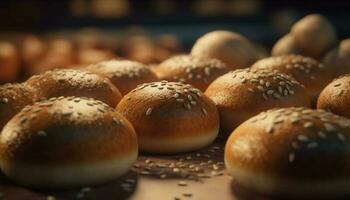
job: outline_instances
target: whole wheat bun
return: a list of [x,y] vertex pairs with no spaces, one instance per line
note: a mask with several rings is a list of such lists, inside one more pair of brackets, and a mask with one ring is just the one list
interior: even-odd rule
[[338,115],[344,116],[350,118],[350,103],[349,105],[350,97],[350,74],[346,74],[334,80],[325,87],[322,91],[318,99],[317,104],[317,108],[322,109],[324,109],[332,112]]
[[343,74],[345,74],[350,73],[350,38],[341,41],[338,46],[327,53],[323,59],[323,62],[331,71],[332,76],[335,78]]
[[70,97],[58,97],[26,107],[10,120],[3,130],[0,136],[0,166],[3,173],[16,183],[33,188],[43,189],[48,188],[64,188],[77,187],[102,183],[116,178],[128,170],[137,158],[138,151],[136,134],[131,124],[120,114],[104,103],[93,99]]
[[7,122],[23,108],[28,105],[30,105],[34,103],[34,102],[38,100],[37,96],[34,90],[31,88],[23,84],[7,84],[3,85],[0,85],[0,132]]
[[317,100],[318,96],[322,90],[332,79],[328,67],[326,67],[321,63],[309,57],[305,57],[300,55],[290,54],[288,55],[284,55],[271,57],[260,60],[253,64],[251,68],[254,69],[263,69],[276,70],[283,73],[293,76],[297,81],[304,85],[309,94],[315,103]]
[[229,68],[234,69],[243,68],[248,67],[256,61],[258,56],[256,50],[250,41],[246,38],[240,34],[228,31],[219,30],[217,31],[210,32],[204,35],[197,40],[192,48],[191,53],[192,55],[210,58],[215,58],[222,61],[227,64]]
[[172,81],[185,83],[190,84],[204,92],[208,85],[212,82],[218,77],[230,71],[226,64],[216,59],[199,57],[190,55],[179,55],[170,58],[164,61],[158,66],[154,70],[159,78],[162,80]]
[[219,128],[219,116],[215,104],[198,89],[193,88],[191,85],[174,82],[161,81],[143,84],[138,87],[123,97],[117,108],[133,125],[136,131],[138,138],[140,151],[161,154],[166,154],[186,152],[199,149],[211,143],[216,138]]
[[283,197],[277,199],[286,199],[286,197],[294,199],[318,199],[328,197],[332,197],[332,199],[340,199],[336,197],[350,195],[350,158],[349,150],[350,142],[350,120],[322,110],[313,110],[306,108],[293,108],[274,109],[259,114],[246,121],[233,131],[226,144],[225,151],[225,160],[226,168],[233,177],[236,182],[248,189],[255,192]]
[[220,131],[223,136],[225,136],[229,134],[240,124],[251,117],[263,111],[277,107],[304,106],[311,106],[311,100],[304,86],[302,85],[290,76],[278,72],[266,70],[240,69],[221,76],[212,83],[205,92],[208,97],[213,100],[219,111],[220,117]]
[[140,84],[150,82],[158,81],[158,77],[145,65],[135,61],[125,60],[109,60],[111,61],[106,61],[91,65],[87,67],[87,69],[94,72],[106,77],[110,79],[113,84],[118,88],[123,96],[129,92]]
[[122,96],[118,89],[111,83],[109,79],[93,73],[81,70],[73,69],[57,69],[48,71],[39,75],[32,76],[29,80],[26,81],[26,85],[32,87],[36,90],[37,94],[40,98],[47,98],[63,96],[67,96],[88,97],[96,99],[101,101],[107,104],[112,107],[115,107],[122,97]]

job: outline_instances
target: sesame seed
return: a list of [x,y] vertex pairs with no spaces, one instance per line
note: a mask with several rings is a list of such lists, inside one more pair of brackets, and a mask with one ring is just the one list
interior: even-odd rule
[[201,108],[202,113],[205,115],[207,115],[207,110],[205,108]]
[[45,131],[41,130],[40,130],[36,133],[40,136],[46,136],[47,134]]
[[325,139],[326,138],[326,134],[322,131],[318,131],[317,134],[320,138]]
[[314,148],[318,146],[318,143],[316,142],[312,142],[308,144],[307,147],[308,148]]
[[310,141],[309,140],[307,136],[303,135],[298,135],[298,137],[297,137],[299,141],[306,142]]
[[326,131],[331,132],[333,132],[337,130],[337,128],[332,124],[328,123],[324,123],[324,128],[325,126]]
[[282,98],[281,97],[279,94],[275,93],[274,92],[273,96],[278,99]]
[[267,93],[268,95],[272,95],[274,92],[274,90],[268,90]]
[[253,93],[255,92],[254,89],[250,88],[248,88],[248,92],[249,91]]
[[265,131],[268,133],[272,133],[273,131],[273,126],[272,125],[268,125],[270,126],[266,127]]
[[345,142],[346,141],[346,137],[341,133],[338,133],[337,136],[340,141]]
[[300,118],[298,117],[293,117],[292,119],[291,117],[291,122],[294,124],[300,121]]
[[193,196],[192,193],[183,193],[183,196],[188,197],[192,197]]
[[288,162],[292,162],[290,163],[294,162],[295,158],[295,154],[294,153],[290,153],[289,156],[288,160],[290,161]]
[[341,83],[339,83],[335,84],[332,86],[337,87],[341,86]]
[[152,108],[148,108],[146,111],[146,116],[147,116],[151,115],[152,111]]
[[311,122],[308,122],[304,123],[304,128],[311,128],[315,125]]
[[179,181],[181,182],[178,182],[178,186],[187,186],[187,182],[183,181]]

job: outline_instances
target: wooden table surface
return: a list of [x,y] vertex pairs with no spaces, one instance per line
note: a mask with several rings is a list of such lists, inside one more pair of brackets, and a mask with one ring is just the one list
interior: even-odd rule
[[23,199],[28,200],[81,199],[122,200],[126,199],[131,200],[269,200],[274,199],[253,194],[237,185],[227,173],[224,167],[223,160],[223,142],[216,142],[212,145],[199,151],[181,155],[171,156],[140,155],[139,159],[133,168],[125,175],[117,180],[98,186],[89,186],[72,190],[50,191],[36,191],[13,184],[2,174],[0,174],[0,199],[8,199],[12,200]]

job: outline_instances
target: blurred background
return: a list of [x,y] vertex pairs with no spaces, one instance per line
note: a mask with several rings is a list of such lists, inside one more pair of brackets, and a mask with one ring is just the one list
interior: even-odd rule
[[[339,40],[350,36],[350,2],[345,0],[316,0],[302,1],[280,0],[276,1],[260,0],[59,0],[53,1],[25,0],[1,0],[0,5],[0,63],[2,57],[7,58],[1,64],[19,66],[13,73],[17,77],[3,80],[0,72],[0,80],[7,82],[20,80],[54,67],[78,66],[118,57],[123,57],[152,65],[156,64],[173,55],[189,51],[196,39],[205,33],[218,29],[230,30],[240,33],[256,43],[259,48],[268,53],[273,44],[283,35],[288,32],[292,24],[305,15],[311,13],[320,13],[327,17],[336,28]],[[13,57],[18,59],[8,59]]]

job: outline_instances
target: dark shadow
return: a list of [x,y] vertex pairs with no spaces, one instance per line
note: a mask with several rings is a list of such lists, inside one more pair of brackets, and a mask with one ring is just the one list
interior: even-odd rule
[[[137,188],[138,180],[137,174],[133,171],[129,171],[129,172],[115,180],[99,185],[87,187],[82,187],[74,189],[50,190],[33,190],[17,185],[13,183],[4,175],[0,172],[0,191],[5,199],[17,200],[40,200],[46,200],[47,196],[54,196],[56,200],[62,199],[60,200],[77,199],[94,199],[113,200],[118,199],[122,200],[130,198]],[[126,189],[122,186],[127,185]]]

